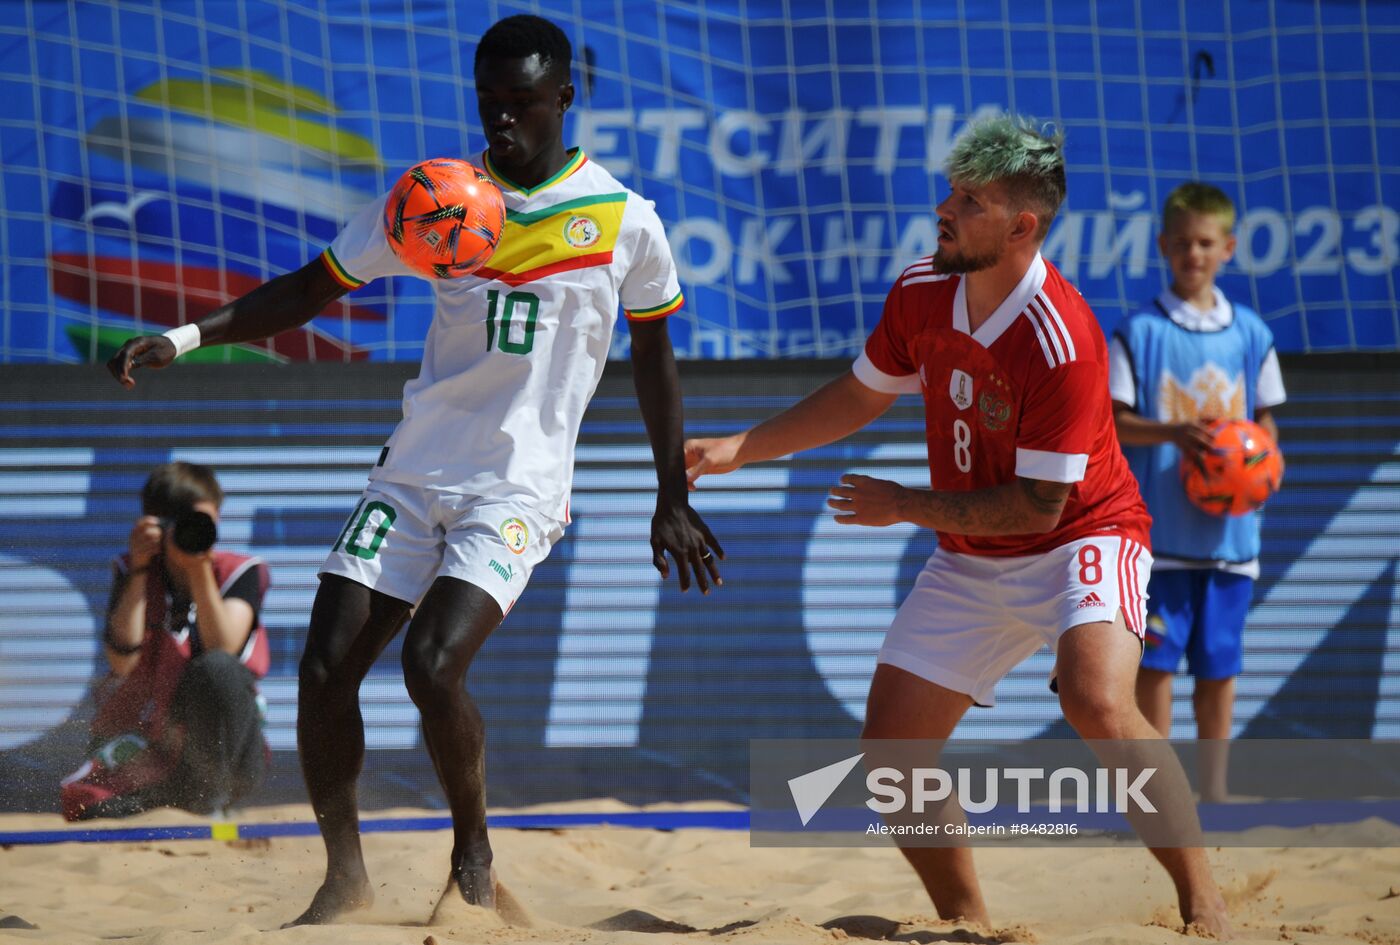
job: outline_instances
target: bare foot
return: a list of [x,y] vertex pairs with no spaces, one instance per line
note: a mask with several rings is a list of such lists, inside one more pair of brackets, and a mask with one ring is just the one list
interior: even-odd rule
[[1232,939],[1234,934],[1223,897],[1217,891],[1198,907],[1194,907],[1183,900],[1181,904],[1181,912],[1187,933],[1222,940]]
[[361,875],[355,878],[344,877],[335,879],[328,878],[317,891],[310,906],[297,918],[282,925],[283,929],[304,925],[334,924],[344,914],[371,906],[374,898],[367,876]]

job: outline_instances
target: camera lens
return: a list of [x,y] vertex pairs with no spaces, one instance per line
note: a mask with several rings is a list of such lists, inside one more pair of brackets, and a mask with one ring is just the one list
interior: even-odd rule
[[217,527],[212,517],[205,513],[191,510],[180,514],[174,520],[172,526],[172,540],[179,549],[189,554],[198,554],[209,550],[217,540]]

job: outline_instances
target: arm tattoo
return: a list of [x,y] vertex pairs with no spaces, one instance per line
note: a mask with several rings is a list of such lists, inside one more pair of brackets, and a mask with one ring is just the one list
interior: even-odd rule
[[1030,519],[1049,516],[1057,523],[1073,485],[1018,477],[1018,482],[980,490],[961,492],[910,490],[912,501],[902,506],[901,512],[907,520],[922,526],[956,534],[974,536],[1020,535],[1050,530]]
[[972,492],[947,492],[937,493],[940,516],[946,523],[943,529],[958,534],[976,535],[1007,534],[1026,531],[1024,524],[1016,524],[1019,517],[1015,515],[1011,504],[1004,502],[988,502],[987,490],[979,490]]

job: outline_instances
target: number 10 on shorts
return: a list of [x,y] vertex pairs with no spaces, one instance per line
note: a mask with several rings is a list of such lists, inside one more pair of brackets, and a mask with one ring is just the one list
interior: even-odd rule
[[347,553],[366,560],[371,560],[375,558],[396,517],[396,512],[392,507],[381,501],[367,501],[362,498],[350,517],[332,549],[332,553],[339,551],[343,543]]

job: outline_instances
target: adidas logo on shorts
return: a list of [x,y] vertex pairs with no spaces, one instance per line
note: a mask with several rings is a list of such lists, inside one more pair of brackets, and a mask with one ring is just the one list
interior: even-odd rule
[[1106,605],[1102,599],[1094,592],[1089,592],[1077,605],[1076,609],[1083,609],[1091,607],[1105,607]]

